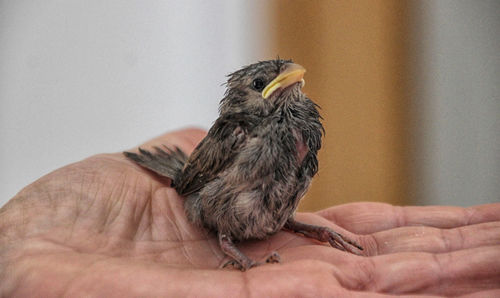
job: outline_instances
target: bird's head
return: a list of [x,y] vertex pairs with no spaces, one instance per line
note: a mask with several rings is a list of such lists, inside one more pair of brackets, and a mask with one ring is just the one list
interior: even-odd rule
[[278,106],[289,100],[299,100],[306,96],[300,91],[304,84],[303,78],[305,70],[302,66],[295,64],[290,60],[285,60],[278,59],[274,60],[264,61],[249,65],[229,75],[226,93],[220,104],[220,114],[244,112],[261,115],[267,115]]

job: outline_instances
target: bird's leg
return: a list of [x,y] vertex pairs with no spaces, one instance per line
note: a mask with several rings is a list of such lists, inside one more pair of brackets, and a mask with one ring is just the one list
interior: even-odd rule
[[324,242],[329,242],[331,246],[343,251],[347,251],[360,256],[360,252],[357,250],[363,250],[363,248],[353,240],[350,239],[338,233],[327,227],[313,225],[300,222],[296,221],[293,219],[289,219],[285,225],[284,228],[293,232],[302,234],[307,237],[312,238]]
[[235,267],[239,268],[241,271],[245,271],[250,268],[259,265],[256,262],[248,257],[239,250],[228,235],[221,233],[218,234],[219,243],[220,247],[224,253],[232,259],[223,265],[224,268],[229,265],[233,265]]

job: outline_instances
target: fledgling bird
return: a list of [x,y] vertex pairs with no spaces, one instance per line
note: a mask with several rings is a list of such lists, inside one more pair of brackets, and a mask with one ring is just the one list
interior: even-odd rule
[[[156,148],[151,152],[139,148],[139,153],[123,152],[127,157],[144,167],[171,179],[171,185],[181,196],[185,197],[184,207],[186,215],[191,222],[217,234],[221,250],[232,259],[230,263],[244,271],[258,264],[240,251],[234,243],[250,239],[264,239],[283,229],[289,230],[328,243],[335,248],[357,254],[363,249],[355,242],[329,228],[299,222],[294,219],[294,214],[300,200],[307,190],[313,177],[318,170],[317,153],[321,146],[321,139],[324,131],[317,105],[302,92],[305,69],[289,60],[276,59],[256,63],[245,67],[229,75],[226,93],[220,103],[219,116],[204,138],[189,157],[178,148]],[[279,255],[272,253],[267,262],[279,261]]]

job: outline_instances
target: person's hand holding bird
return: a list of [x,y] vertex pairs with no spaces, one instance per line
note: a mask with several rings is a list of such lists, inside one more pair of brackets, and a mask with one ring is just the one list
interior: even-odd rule
[[[314,213],[294,213],[297,203],[317,170],[316,154],[321,144],[322,127],[316,107],[300,90],[304,69],[287,61],[278,60],[255,64],[233,74],[229,80],[227,93],[221,104],[221,116],[209,132],[193,129],[168,133],[142,145],[149,150],[127,155],[161,175],[155,175],[133,163],[121,153],[96,155],[53,171],[27,186],[0,209],[0,297],[34,297],[84,296],[95,297],[274,296],[325,297],[329,296],[384,297],[397,294],[490,297],[499,297],[500,247],[500,203],[464,208],[449,206],[403,207],[379,203],[361,202],[336,206]],[[229,261],[243,270],[256,265],[255,259],[264,259],[272,250],[279,251],[283,259],[281,265],[263,266],[245,272],[216,269]],[[362,258],[356,244],[331,230],[339,231],[363,245]],[[264,238],[275,233],[265,241],[243,241],[236,247],[233,242],[254,238]],[[293,233],[281,232],[282,228],[301,233],[309,237],[300,237]],[[271,253],[268,261],[278,261],[278,255]],[[355,254],[331,249],[330,245]],[[330,243],[321,246],[314,239]],[[154,151],[163,143],[167,148]]]

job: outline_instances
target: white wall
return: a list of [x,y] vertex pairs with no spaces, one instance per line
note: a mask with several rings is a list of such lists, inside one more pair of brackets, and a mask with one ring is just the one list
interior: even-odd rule
[[0,0],[0,206],[26,185],[54,169],[97,153],[122,151],[169,130],[187,126],[209,127],[217,115],[217,105],[224,92],[225,75],[243,65],[271,57],[263,57],[261,48],[271,39],[267,31],[266,1],[87,1],[8,1]]
[[412,109],[417,135],[417,149],[414,161],[416,172],[414,187],[421,204],[472,205],[491,202],[500,202],[500,1],[447,1],[416,1],[417,13],[414,33],[416,65],[414,88],[417,95]]

